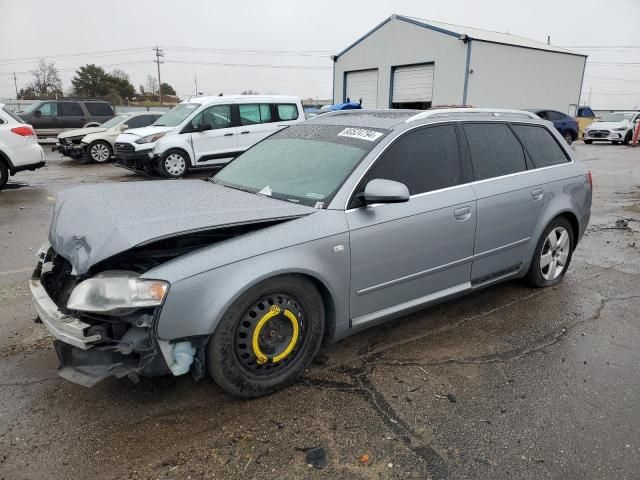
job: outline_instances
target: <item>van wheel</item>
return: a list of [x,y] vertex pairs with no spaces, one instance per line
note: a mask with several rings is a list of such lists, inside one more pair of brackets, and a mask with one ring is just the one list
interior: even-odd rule
[[529,270],[527,274],[526,279],[531,286],[536,287],[546,287],[559,283],[563,279],[571,260],[573,251],[575,245],[573,228],[568,220],[562,217],[554,219],[545,230],[541,237],[535,250]]
[[573,141],[573,134],[570,130],[566,130],[563,134],[563,137],[568,145],[571,145]]
[[95,141],[87,146],[86,153],[87,159],[93,161],[97,163],[104,163],[110,160],[113,154],[111,146],[108,142],[102,141]]
[[632,138],[632,134],[631,131],[627,133],[627,134],[622,142],[622,144],[627,145],[631,142]]
[[168,178],[181,178],[186,172],[189,159],[185,152],[177,149],[166,151],[160,158],[158,168],[159,172],[164,176]]
[[1,158],[0,160],[0,190],[3,189],[7,182],[9,177],[9,170],[7,166]]
[[269,279],[253,287],[239,297],[226,312],[207,346],[207,368],[214,381],[226,391],[238,397],[249,398],[270,394],[294,382],[300,378],[319,348],[323,337],[325,316],[322,298],[312,282],[302,277],[291,275]]

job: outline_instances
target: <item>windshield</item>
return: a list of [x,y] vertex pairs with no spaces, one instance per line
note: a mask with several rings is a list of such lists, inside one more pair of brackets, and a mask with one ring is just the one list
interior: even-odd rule
[[295,125],[280,131],[251,148],[230,163],[213,177],[213,181],[230,187],[319,208],[325,208],[335,193],[357,165],[365,156],[389,131],[379,129],[350,127],[330,125]]
[[602,122],[614,122],[631,121],[636,114],[637,113],[609,113],[602,116],[600,120]]
[[34,111],[42,105],[42,102],[34,102],[26,108],[23,112],[24,113],[30,113]]
[[200,104],[194,103],[189,103],[185,104],[179,104],[156,120],[152,125],[155,126],[163,126],[174,127],[180,124],[192,113],[200,106]]
[[123,115],[118,115],[107,121],[102,124],[101,125],[102,128],[110,128],[117,125],[123,121],[131,116],[130,114],[121,114]]
[[7,106],[3,106],[3,111],[7,114],[13,119],[20,123],[23,123],[23,120],[20,118],[10,110],[9,109]]

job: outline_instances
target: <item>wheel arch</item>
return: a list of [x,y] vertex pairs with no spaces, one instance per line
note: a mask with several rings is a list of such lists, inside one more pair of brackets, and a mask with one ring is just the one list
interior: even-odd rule
[[10,173],[13,174],[14,166],[9,157],[1,150],[0,151],[0,162],[2,162],[6,165],[9,170]]

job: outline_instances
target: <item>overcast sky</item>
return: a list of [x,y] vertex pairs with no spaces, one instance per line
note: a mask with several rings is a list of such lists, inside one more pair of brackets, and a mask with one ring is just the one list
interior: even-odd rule
[[[12,72],[17,72],[18,88],[26,85],[39,57],[55,62],[67,92],[75,69],[85,63],[95,63],[109,69],[118,68],[127,72],[136,88],[145,83],[148,74],[157,75],[151,46],[164,47],[166,63],[162,65],[162,80],[171,84],[183,98],[195,92],[194,77],[198,78],[198,90],[207,94],[234,93],[249,89],[265,93],[295,94],[304,97],[331,98],[331,54],[340,51],[391,14],[395,13],[511,33],[543,41],[550,35],[553,45],[580,47],[574,49],[590,56],[587,68],[582,100],[588,101],[590,89],[593,108],[640,108],[640,0],[536,0],[530,1],[500,0],[255,0],[228,1],[124,0],[97,1],[75,0],[0,0],[0,98],[15,98]],[[246,64],[262,65],[258,67],[237,66]]]

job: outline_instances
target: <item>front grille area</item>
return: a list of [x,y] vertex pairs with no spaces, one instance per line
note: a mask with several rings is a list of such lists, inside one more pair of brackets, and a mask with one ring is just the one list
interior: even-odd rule
[[588,136],[595,138],[605,138],[609,136],[611,131],[607,130],[593,130],[588,132]]
[[115,143],[115,151],[118,153],[131,153],[135,151],[135,149],[133,145],[126,143]]

